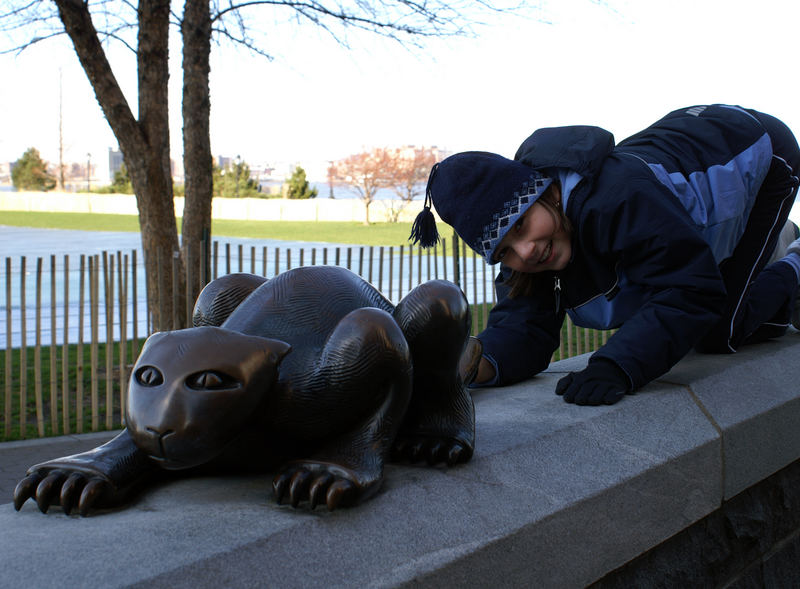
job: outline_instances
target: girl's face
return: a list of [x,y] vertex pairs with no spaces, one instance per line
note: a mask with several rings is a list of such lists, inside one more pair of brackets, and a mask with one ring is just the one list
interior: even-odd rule
[[501,262],[513,270],[525,273],[534,273],[546,271],[557,271],[565,268],[571,257],[571,242],[570,235],[556,215],[539,202],[535,202],[507,233],[496,249],[494,259]]

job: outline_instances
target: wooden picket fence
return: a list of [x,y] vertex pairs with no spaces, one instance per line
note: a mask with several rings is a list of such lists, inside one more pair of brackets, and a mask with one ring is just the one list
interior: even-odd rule
[[[37,258],[30,267],[25,256],[15,261],[5,257],[5,346],[0,351],[0,366],[4,366],[3,393],[0,397],[1,439],[10,440],[112,429],[124,426],[128,380],[143,341],[153,331],[151,318],[160,301],[147,301],[144,267],[136,249],[90,255]],[[494,271],[454,236],[429,250],[407,245],[390,246],[273,247],[213,242],[211,250],[210,275],[194,276],[192,268],[187,269],[187,283],[200,279],[203,283],[230,272],[251,272],[268,278],[293,267],[318,264],[343,266],[359,274],[395,303],[418,284],[435,278],[453,281],[464,290],[473,311],[472,333],[482,330],[496,298],[493,282]],[[553,360],[595,350],[607,340],[608,333],[574,327],[568,319],[562,331],[562,343]],[[186,300],[184,304],[175,304],[176,313],[184,312],[190,324],[194,300]]]

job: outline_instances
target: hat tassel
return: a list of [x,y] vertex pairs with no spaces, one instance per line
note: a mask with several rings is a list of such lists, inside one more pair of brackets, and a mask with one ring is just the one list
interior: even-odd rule
[[439,166],[437,162],[432,168],[429,176],[426,188],[426,193],[423,210],[417,216],[412,225],[411,233],[408,239],[414,244],[418,244],[424,248],[429,248],[435,245],[439,240],[439,234],[437,229],[434,215],[432,211],[432,199],[431,186]]
[[439,236],[434,215],[431,209],[431,198],[430,193],[427,193],[424,208],[417,216],[412,225],[411,233],[409,238],[414,244],[418,244],[424,248],[430,248],[437,244],[439,240]]

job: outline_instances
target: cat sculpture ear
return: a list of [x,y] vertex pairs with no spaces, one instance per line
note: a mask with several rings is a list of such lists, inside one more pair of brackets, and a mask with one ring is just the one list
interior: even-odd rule
[[268,361],[277,368],[284,358],[292,349],[290,344],[281,340],[266,338],[260,338],[264,340],[264,349],[268,356]]

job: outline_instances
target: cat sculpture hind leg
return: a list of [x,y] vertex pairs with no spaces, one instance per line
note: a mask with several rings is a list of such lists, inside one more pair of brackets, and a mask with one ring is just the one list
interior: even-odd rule
[[353,310],[340,321],[328,339],[306,387],[289,389],[273,398],[269,411],[277,414],[281,429],[290,438],[297,435],[299,448],[304,440],[314,440],[307,456],[299,456],[282,465],[273,481],[273,489],[278,503],[287,498],[293,507],[307,500],[311,509],[320,504],[326,504],[329,510],[358,503],[373,495],[382,484],[384,467],[411,397],[412,367],[408,345],[399,327],[389,313],[381,309],[367,307]]
[[393,314],[408,341],[414,368],[413,392],[411,401],[399,433],[394,443],[392,456],[396,460],[425,461],[432,465],[441,461],[451,465],[468,461],[473,454],[475,441],[475,413],[472,398],[466,387],[475,375],[481,354],[481,345],[477,339],[469,336],[471,321],[469,306],[465,296],[458,286],[450,282],[439,280],[432,280],[417,286],[400,301]]
[[248,273],[233,273],[222,276],[211,281],[202,289],[197,298],[193,309],[192,320],[193,326],[220,326],[251,293],[267,281],[265,277]]

